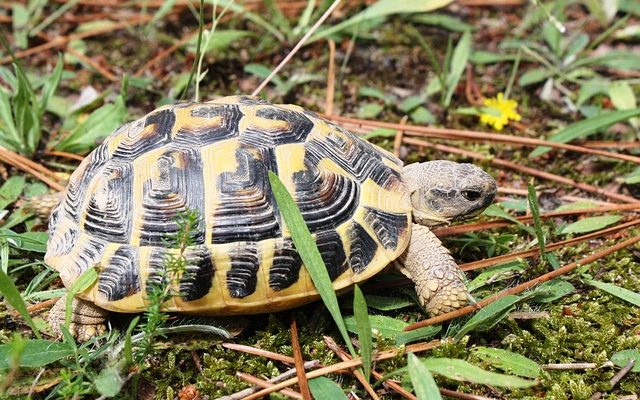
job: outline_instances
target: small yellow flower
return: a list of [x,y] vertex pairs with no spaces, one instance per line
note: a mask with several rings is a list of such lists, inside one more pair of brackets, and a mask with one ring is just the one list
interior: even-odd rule
[[480,121],[484,124],[493,126],[495,130],[500,131],[508,124],[509,120],[519,121],[521,117],[516,110],[518,104],[517,101],[503,98],[503,93],[499,93],[496,98],[484,99],[484,106],[481,110]]

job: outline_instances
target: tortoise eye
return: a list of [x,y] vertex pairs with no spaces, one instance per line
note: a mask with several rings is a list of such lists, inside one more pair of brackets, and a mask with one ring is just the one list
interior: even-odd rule
[[478,200],[481,196],[482,192],[478,190],[463,190],[461,193],[464,198],[470,201],[474,201]]

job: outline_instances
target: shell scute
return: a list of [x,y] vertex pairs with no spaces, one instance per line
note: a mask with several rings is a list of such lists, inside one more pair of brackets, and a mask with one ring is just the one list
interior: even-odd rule
[[167,278],[166,261],[180,252],[165,240],[179,232],[178,216],[187,210],[196,210],[200,216],[191,231],[191,245],[184,250],[185,269],[170,283],[176,294],[164,306],[166,310],[214,314],[230,314],[274,311],[307,303],[319,297],[296,249],[273,196],[267,172],[276,172],[292,195],[311,231],[337,291],[372,276],[399,255],[409,242],[411,209],[400,170],[401,162],[388,153],[300,107],[271,105],[256,98],[232,97],[205,103],[185,103],[164,107],[116,131],[83,162],[71,179],[64,205],[58,208],[52,225],[50,243],[45,260],[60,271],[67,286],[89,267],[99,266],[99,281],[87,297],[102,307],[123,312],[141,312],[153,287]]

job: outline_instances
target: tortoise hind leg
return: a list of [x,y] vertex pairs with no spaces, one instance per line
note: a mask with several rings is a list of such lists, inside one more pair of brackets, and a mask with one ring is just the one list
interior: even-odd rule
[[[69,328],[70,333],[81,342],[87,341],[93,337],[100,335],[106,332],[106,327],[105,323],[108,316],[109,312],[103,309],[98,307],[92,303],[78,298],[73,298],[71,306],[71,320]],[[67,295],[63,295],[56,303],[49,312],[48,322],[54,335],[58,338],[62,337],[61,327],[65,325],[65,315]]]
[[429,228],[418,224],[413,224],[410,244],[401,258],[400,263],[396,263],[398,269],[415,283],[416,291],[421,305],[434,316],[457,309],[465,305],[470,297],[466,287],[464,275],[446,248]]
[[48,220],[51,214],[56,207],[61,203],[64,198],[64,192],[57,192],[59,193],[47,194],[41,195],[30,198],[26,200],[26,210],[33,213],[40,218],[44,220]]

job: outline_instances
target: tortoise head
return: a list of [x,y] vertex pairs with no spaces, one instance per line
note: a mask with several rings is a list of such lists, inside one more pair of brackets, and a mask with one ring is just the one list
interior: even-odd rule
[[466,163],[458,163],[445,160],[437,160],[421,163],[411,164],[403,168],[403,173],[410,192],[414,221],[422,225],[433,226],[459,220],[477,215],[492,203],[496,193],[497,185],[494,179],[482,169],[474,165]]

